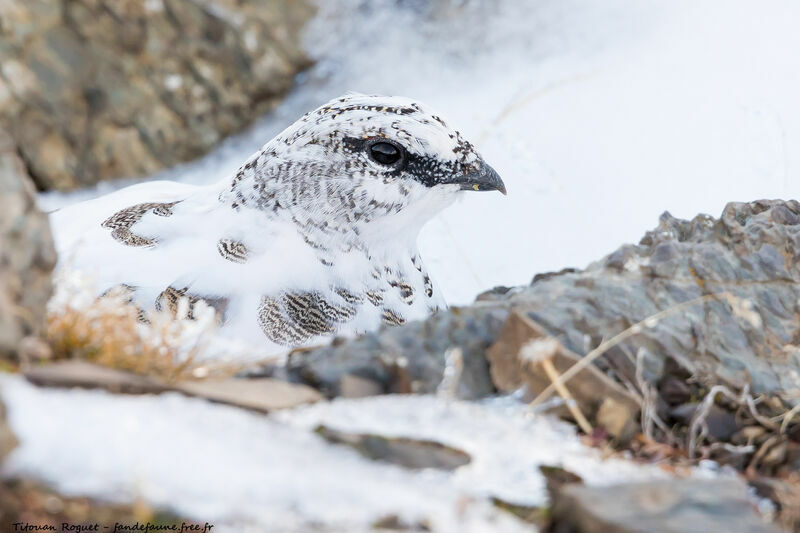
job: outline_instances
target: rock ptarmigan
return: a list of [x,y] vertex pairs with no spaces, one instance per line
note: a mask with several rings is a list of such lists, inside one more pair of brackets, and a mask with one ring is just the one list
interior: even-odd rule
[[466,140],[426,105],[403,97],[348,94],[307,113],[247,160],[235,174],[212,186],[194,186],[163,181],[143,183],[57,211],[50,216],[61,260],[73,269],[90,273],[101,292],[122,285],[141,309],[176,309],[179,299],[188,299],[189,311],[201,299],[214,308],[222,325],[222,333],[275,351],[318,343],[334,335],[348,335],[421,318],[445,306],[443,297],[428,274],[415,245],[421,226],[466,191],[506,190],[502,180]]

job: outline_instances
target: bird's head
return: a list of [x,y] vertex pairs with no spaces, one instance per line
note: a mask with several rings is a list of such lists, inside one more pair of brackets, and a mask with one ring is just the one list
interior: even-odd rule
[[428,106],[407,98],[373,95],[349,94],[333,100],[306,114],[271,141],[242,168],[233,183],[232,192],[239,188],[238,202],[246,206],[248,198],[257,197],[260,208],[288,208],[303,220],[343,220],[361,229],[387,226],[382,221],[418,227],[456,199],[462,191],[499,191],[505,194],[505,186],[495,170],[482,159],[473,146]]

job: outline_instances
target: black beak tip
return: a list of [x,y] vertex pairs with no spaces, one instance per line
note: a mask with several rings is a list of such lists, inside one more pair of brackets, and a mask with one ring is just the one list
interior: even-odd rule
[[491,191],[495,190],[501,192],[503,195],[507,195],[507,191],[504,183],[496,171],[490,166],[484,163],[481,170],[474,179],[470,185],[469,188],[476,191]]

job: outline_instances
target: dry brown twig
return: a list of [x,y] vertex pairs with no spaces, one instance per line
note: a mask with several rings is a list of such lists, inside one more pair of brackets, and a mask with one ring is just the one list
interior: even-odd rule
[[650,316],[644,319],[602,343],[585,355],[582,359],[561,375],[559,379],[541,391],[530,404],[531,409],[535,407],[545,400],[555,391],[556,387],[565,383],[603,354],[610,349],[631,337],[638,334],[646,328],[651,328],[656,326],[660,320],[682,309],[711,300],[716,300],[726,293],[713,293],[677,304]]
[[560,376],[557,370],[553,364],[552,359],[559,349],[560,343],[555,339],[551,337],[546,337],[533,340],[523,345],[520,351],[521,359],[529,364],[536,365],[541,365],[546,374],[554,385],[557,392],[562,398],[577,424],[587,434],[592,434],[593,428],[578,406],[575,400],[567,388],[563,383],[559,383]]
[[[706,295],[674,305],[644,319],[601,343],[560,376],[547,372],[552,381],[530,404],[530,408],[536,408],[556,390],[563,398],[562,388],[567,381],[576,375],[604,353],[647,328],[653,328],[664,318],[688,307],[713,300],[721,300],[728,303],[734,315],[744,320],[753,327],[760,327],[762,323],[760,315],[753,308],[751,303],[726,291]],[[718,385],[713,387],[694,416],[690,425],[688,448],[690,457],[694,458],[698,437],[702,438],[706,434],[705,419],[717,394],[722,393],[738,405],[746,406],[752,418],[768,429],[778,431],[779,426],[758,412],[755,399],[750,395],[746,386],[739,398],[725,386]],[[642,362],[643,352],[639,351],[636,360],[636,381],[640,392],[636,396],[641,403],[641,422],[644,434],[648,439],[652,439],[653,425],[658,426],[671,441],[672,433],[663,421],[657,416],[655,407],[656,392],[642,376]],[[781,427],[784,432],[792,418],[800,410],[799,406],[785,414]],[[748,453],[745,448],[737,447],[736,453]],[[578,417],[573,414],[577,422]]]
[[782,415],[782,420],[780,428],[780,433],[785,434],[787,430],[789,425],[794,417],[800,410],[800,404],[793,406],[793,408]]
[[[694,458],[698,442],[707,436],[707,428],[705,422],[711,407],[716,400],[717,394],[722,394],[738,407],[747,409],[748,414],[757,422],[767,429],[777,433],[783,432],[775,422],[757,412],[756,401],[749,391],[749,386],[745,385],[738,396],[725,385],[716,385],[707,393],[702,402],[695,412],[690,423],[687,447],[690,458]],[[763,444],[752,461],[754,461],[765,453]],[[734,447],[739,449],[738,453],[750,453],[743,450],[747,447]]]
[[749,473],[754,473],[756,468],[761,461],[773,447],[781,442],[781,436],[776,434],[769,437],[760,447],[753,456],[746,469]]
[[718,393],[723,394],[737,404],[740,403],[739,398],[727,387],[723,385],[715,385],[708,393],[695,411],[689,425],[689,429],[687,447],[689,458],[693,459],[695,455],[698,438],[703,439],[707,434],[708,429],[706,423],[706,419]]

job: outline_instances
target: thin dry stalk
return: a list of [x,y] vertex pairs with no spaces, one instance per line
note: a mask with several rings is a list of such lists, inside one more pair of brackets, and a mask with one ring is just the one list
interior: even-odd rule
[[[556,385],[557,392],[564,400],[566,405],[579,427],[587,434],[591,434],[593,430],[592,426],[583,414],[576,402],[567,388],[563,383]],[[558,382],[560,376],[550,359],[544,359],[541,363],[544,370],[550,380],[554,384]]]
[[729,443],[723,442],[715,442],[708,447],[709,451],[723,450],[733,455],[746,455],[755,451],[756,447],[750,444],[746,445],[734,445]]
[[690,459],[694,459],[698,439],[703,439],[707,435],[708,427],[707,429],[706,419],[718,393],[722,393],[727,397],[738,404],[740,401],[734,393],[724,385],[717,385],[711,388],[711,389],[693,415],[689,427],[687,449]]
[[780,433],[785,434],[791,421],[798,412],[800,412],[800,404],[796,405],[790,410],[783,415],[783,419],[780,428]]
[[480,143],[500,124],[533,101],[570,84],[582,82],[595,76],[599,73],[599,70],[594,70],[569,77],[525,93],[512,99],[501,111],[481,134],[477,141]]
[[781,436],[777,435],[772,435],[765,441],[754,455],[747,467],[746,471],[754,472],[757,466],[770,450],[774,445],[778,444],[781,440]]
[[690,458],[694,458],[697,445],[707,434],[706,419],[718,393],[721,393],[739,407],[745,407],[752,418],[766,428],[776,433],[780,432],[778,425],[768,418],[758,413],[755,400],[749,392],[749,386],[745,386],[739,396],[723,385],[715,385],[707,394],[693,416],[689,427],[688,452]]
[[660,320],[682,309],[711,300],[716,300],[725,293],[713,293],[680,303],[650,316],[637,323],[604,342],[591,351],[562,375],[558,381],[553,383],[547,387],[531,402],[530,407],[536,407],[550,396],[558,385],[565,383],[607,351],[620,343],[641,332],[646,327],[651,328],[658,324]]
[[749,386],[746,384],[742,392],[742,399],[747,407],[750,414],[753,418],[755,420],[765,427],[773,431],[779,431],[779,427],[775,422],[757,412],[754,398],[749,393]]
[[653,425],[657,426],[667,437],[671,444],[674,440],[672,433],[667,426],[660,418],[657,413],[657,391],[644,379],[643,370],[643,361],[645,350],[641,349],[637,351],[636,362],[636,368],[635,375],[638,387],[641,392],[641,396],[637,395],[637,399],[640,399],[641,423],[644,435],[649,439],[654,441],[653,430]]
[[[541,365],[551,383],[558,383],[560,376],[551,359],[556,355],[561,346],[557,339],[550,337],[545,337],[529,341],[520,348],[520,359],[530,365]],[[582,430],[587,434],[591,434],[593,430],[591,425],[578,406],[576,401],[564,384],[557,384],[556,389],[557,393],[564,401],[573,418]]]

